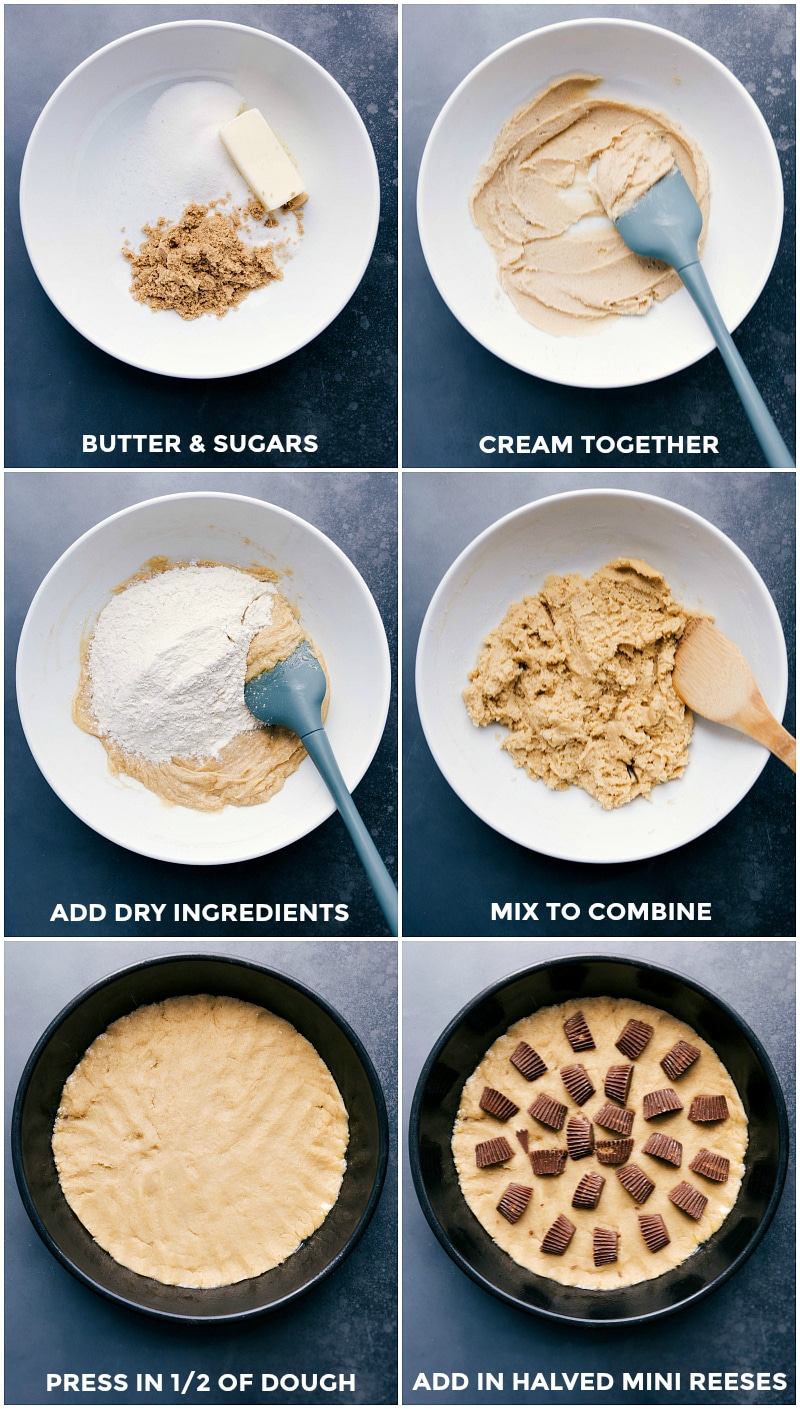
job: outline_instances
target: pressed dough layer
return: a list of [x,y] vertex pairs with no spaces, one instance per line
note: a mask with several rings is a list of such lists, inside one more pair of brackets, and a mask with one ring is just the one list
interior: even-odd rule
[[[554,335],[589,333],[619,315],[640,315],[681,287],[680,277],[665,264],[633,255],[609,220],[596,220],[607,213],[590,171],[597,159],[620,143],[636,145],[640,137],[660,138],[682,171],[702,210],[705,232],[709,202],[708,165],[696,143],[663,113],[607,99],[595,91],[601,80],[595,75],[576,73],[557,79],[514,113],[502,129],[470,195],[474,221],[495,253],[500,283],[521,316],[544,331]],[[639,193],[639,174],[630,181],[624,172],[619,180],[623,195]]]
[[64,1198],[96,1241],[120,1264],[164,1284],[194,1287],[222,1286],[255,1276],[283,1262],[321,1225],[338,1197],[346,1165],[349,1117],[332,1075],[312,1045],[286,1021],[257,1006],[228,997],[201,995],[175,998],[141,1008],[113,1023],[88,1049],[64,1086],[51,1142]]
[[[252,806],[266,801],[282,789],[287,778],[296,771],[307,755],[302,743],[289,728],[261,725],[232,739],[215,757],[202,759],[176,757],[160,764],[122,748],[114,739],[102,734],[92,711],[92,684],[90,672],[91,636],[82,648],[80,681],[73,705],[73,719],[83,731],[99,738],[107,752],[109,771],[136,779],[166,802],[205,811],[218,811],[227,805]],[[307,636],[284,595],[275,591],[271,624],[253,637],[248,655],[246,681],[290,655]],[[181,565],[155,558],[117,591],[156,573]],[[273,581],[276,575],[270,570],[237,568],[265,581]],[[327,694],[322,715],[327,713]]]
[[681,776],[687,763],[693,718],[673,689],[672,676],[676,647],[688,619],[662,575],[643,561],[619,558],[601,568],[587,580],[575,573],[547,578],[542,592],[511,605],[502,622],[485,640],[463,696],[471,718],[478,727],[500,722],[511,731],[501,744],[517,765],[555,791],[578,785],[609,810],[650,792],[655,785]]
[[[516,1023],[492,1045],[463,1089],[452,1140],[453,1156],[465,1202],[496,1243],[521,1266],[566,1285],[603,1289],[632,1285],[658,1276],[686,1259],[721,1226],[737,1199],[748,1140],[746,1115],[736,1087],[714,1050],[688,1026],[661,1010],[625,999],[602,997],[575,1001],[543,1009]],[[656,1031],[635,1063],[627,1107],[635,1110],[632,1133],[634,1147],[629,1162],[641,1168],[656,1188],[644,1205],[637,1206],[618,1181],[614,1167],[601,1165],[595,1154],[579,1160],[567,1159],[563,1175],[537,1178],[514,1132],[527,1129],[530,1150],[566,1148],[565,1131],[548,1130],[528,1115],[528,1109],[541,1092],[567,1106],[567,1119],[580,1114],[590,1120],[608,1101],[603,1087],[608,1067],[629,1061],[614,1044],[631,1018],[650,1024]],[[729,1118],[716,1124],[696,1124],[687,1119],[693,1095],[725,1095]],[[689,1170],[689,1165],[702,1147],[730,1159],[729,1181],[716,1184]],[[670,1087],[677,1092],[684,1110],[646,1122],[642,1114],[643,1094]],[[701,1055],[682,1077],[670,1081],[659,1062],[680,1039],[700,1049]],[[709,1198],[703,1215],[697,1223],[669,1201],[668,1192],[686,1180]],[[533,1194],[519,1222],[510,1225],[496,1207],[510,1181],[533,1188]],[[540,1252],[542,1238],[560,1213],[576,1225],[576,1232],[562,1257]],[[561,1078],[560,1068],[582,1063],[596,1091],[582,1108],[571,1098]],[[672,1241],[659,1252],[650,1253],[641,1235],[637,1213],[661,1213]],[[655,1131],[681,1141],[682,1165],[678,1169],[642,1152],[642,1147]],[[618,1262],[594,1268],[591,1236],[596,1225],[619,1233]],[[477,1143],[503,1135],[514,1149],[513,1157],[500,1165],[478,1169],[474,1150]],[[606,1180],[596,1210],[573,1208],[571,1202],[577,1184],[587,1172],[599,1172]],[[523,1039],[540,1055],[549,1070],[529,1083],[508,1059]],[[478,1106],[485,1086],[498,1090],[519,1106],[519,1113],[503,1123]],[[597,1049],[574,1053],[563,1030],[564,1022],[582,1010]],[[595,1140],[621,1138],[595,1124]]]

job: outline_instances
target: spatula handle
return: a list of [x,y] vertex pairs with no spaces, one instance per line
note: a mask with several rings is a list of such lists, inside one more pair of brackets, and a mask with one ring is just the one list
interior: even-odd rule
[[756,692],[750,702],[729,721],[767,748],[796,773],[796,740],[778,721],[769,710],[760,693]]
[[703,316],[716,341],[732,381],[770,468],[794,468],[794,460],[736,347],[726,326],[700,263],[693,262],[677,269],[681,278]]
[[302,736],[302,742],[331,793],[335,801],[392,935],[396,936],[398,931],[398,897],[396,888],[352,799],[343,778],[324,728],[320,728]]

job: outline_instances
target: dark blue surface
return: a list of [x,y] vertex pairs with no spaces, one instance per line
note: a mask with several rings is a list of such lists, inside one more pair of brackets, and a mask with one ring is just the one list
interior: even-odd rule
[[[392,943],[193,942],[189,944],[121,941],[117,943],[8,941],[6,945],[6,1124],[23,1066],[38,1037],[62,1006],[91,982],[130,964],[164,953],[207,952],[237,955],[286,973],[322,995],[355,1029],[374,1062],[388,1105],[391,1140],[390,1166],[382,1197],[368,1230],[351,1254],[327,1280],[285,1309],[229,1327],[187,1327],[162,1322],[120,1309],[79,1283],[50,1255],[29,1222],[15,1186],[10,1160],[6,1160],[6,1371],[5,1404],[80,1403],[196,1404],[325,1403],[383,1404],[396,1402],[396,1010],[396,945]],[[136,1372],[163,1373],[163,1393],[46,1394],[46,1373],[125,1372],[134,1387]],[[261,1393],[261,1373],[356,1373],[356,1393]],[[182,1394],[174,1390],[170,1376],[178,1372],[182,1385],[191,1371],[209,1373],[215,1392]],[[214,1382],[222,1374],[255,1373],[255,1389],[222,1393]]]
[[[393,663],[397,650],[396,473],[277,474],[33,473],[6,473],[6,934],[20,936],[80,933],[95,935],[259,935],[282,932],[280,925],[223,922],[177,925],[171,920],[172,902],[341,902],[349,906],[350,921],[291,925],[297,935],[359,936],[386,935],[387,927],[338,813],[313,833],[271,856],[226,866],[183,866],[157,861],[125,850],[91,830],[65,807],[42,777],[27,746],[17,714],[14,666],[19,635],[30,601],[49,568],[79,535],[118,509],[161,494],[206,489],[261,497],[291,510],[330,536],[358,568],[375,598],[385,626]],[[353,797],[387,867],[397,875],[397,759],[396,706],[394,693],[386,729],[372,764]],[[113,919],[82,926],[49,921],[57,902],[103,902],[112,917],[115,902],[169,902],[162,923],[113,923]]]
[[[403,1397],[405,1403],[674,1404],[794,1404],[794,1209],[792,1164],[781,1204],[760,1246],[730,1281],[689,1310],[643,1326],[597,1331],[558,1325],[508,1306],[474,1284],[441,1249],[418,1206],[406,1158],[403,1173]],[[773,1062],[787,1102],[790,1131],[794,1131],[795,1016],[795,942],[625,942],[609,941],[474,941],[406,942],[403,947],[403,1125],[405,1131],[416,1081],[431,1048],[454,1015],[488,985],[528,965],[557,957],[588,953],[639,957],[692,977],[727,1001],[755,1032]],[[574,1373],[579,1370],[612,1373],[615,1386],[602,1391],[513,1392],[512,1372]],[[788,1389],[763,1392],[745,1390],[689,1391],[690,1372],[785,1372]],[[411,1390],[418,1373],[469,1373],[471,1391],[429,1393]],[[683,1373],[680,1390],[624,1390],[621,1379],[624,1372]],[[504,1391],[474,1393],[478,1371],[505,1371]]]
[[[530,467],[721,468],[760,466],[765,462],[717,351],[681,373],[645,386],[613,390],[581,390],[543,381],[509,366],[477,343],[451,314],[431,281],[419,242],[415,208],[418,169],[425,143],[440,109],[471,69],[508,41],[545,25],[591,17],[622,18],[670,29],[709,51],[738,77],[759,106],[775,141],[783,172],[786,212],[780,250],[764,292],[734,338],[789,447],[794,446],[795,234],[794,92],[793,71],[795,12],[794,5],[407,5],[403,12],[403,464],[412,467]],[[720,456],[584,454],[580,435],[698,434],[719,435]],[[572,455],[481,454],[479,437],[498,434],[573,437]]]
[[[410,935],[502,935],[587,933],[581,922],[549,921],[544,901],[578,902],[583,909],[593,901],[712,901],[712,922],[650,921],[592,924],[590,932],[613,935],[794,936],[796,777],[773,757],[743,801],[711,831],[669,855],[622,865],[586,865],[556,860],[531,852],[493,831],[459,800],[435,765],[421,730],[414,691],[414,658],[422,621],[430,599],[449,566],[479,532],[516,507],[553,493],[586,488],[613,488],[644,492],[681,503],[704,517],[734,540],[760,572],[775,602],[788,643],[790,693],[784,723],[794,733],[795,477],[793,473],[624,475],[421,472],[403,477],[404,643],[403,794],[404,871],[415,882],[404,889],[404,933]],[[544,923],[490,922],[490,902],[539,899]]]
[[[396,11],[394,5],[122,5],[14,5],[6,10],[6,301],[6,464],[13,467],[164,468],[164,455],[82,453],[82,435],[136,432],[181,434],[182,453],[168,458],[170,467],[396,467],[397,217]],[[349,304],[320,337],[273,367],[231,378],[195,382],[160,376],[130,367],[96,348],[70,326],[50,302],[31,268],[22,238],[17,199],[19,174],[27,140],[41,109],[65,76],[89,55],[120,36],[151,25],[195,18],[226,20],[275,33],[316,59],[345,89],[364,120],[376,154],[381,181],[381,221],[369,268]],[[213,434],[317,434],[318,453],[214,453]],[[191,434],[203,434],[206,454],[188,453]]]

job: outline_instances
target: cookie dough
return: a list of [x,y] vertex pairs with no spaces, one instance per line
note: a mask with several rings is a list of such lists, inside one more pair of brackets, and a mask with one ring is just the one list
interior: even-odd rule
[[113,1023],[88,1049],[64,1086],[52,1138],[53,1154],[65,1199],[95,1240],[121,1265],[168,1285],[214,1288],[254,1277],[282,1263],[322,1224],[338,1197],[346,1165],[348,1114],[332,1075],[312,1045],[286,1021],[257,1006],[225,996],[192,995],[142,1007]]
[[[473,1214],[501,1248],[523,1267],[566,1285],[608,1290],[649,1280],[682,1263],[721,1226],[736,1201],[742,1179],[748,1138],[746,1115],[736,1087],[715,1051],[689,1027],[662,1010],[624,999],[599,996],[545,1008],[516,1023],[492,1045],[464,1087],[453,1132],[452,1151],[462,1192]],[[526,1131],[530,1151],[566,1148],[566,1121],[561,1131],[546,1128],[531,1117],[527,1110],[541,1093],[568,1107],[566,1119],[581,1115],[591,1121],[609,1100],[603,1089],[609,1067],[630,1061],[614,1044],[631,1018],[655,1028],[642,1054],[634,1060],[630,1090],[625,1105],[634,1112],[630,1163],[641,1169],[656,1188],[641,1206],[622,1187],[613,1166],[600,1164],[596,1153],[580,1159],[567,1158],[562,1175],[537,1177],[515,1131]],[[698,1124],[688,1119],[693,1098],[701,1093],[725,1096],[729,1117],[713,1124]],[[716,1183],[688,1169],[700,1149],[708,1149],[730,1160],[728,1182]],[[520,1220],[511,1225],[496,1208],[510,1182],[534,1189]],[[645,1093],[674,1088],[684,1108],[645,1122],[642,1111]],[[659,1062],[681,1040],[700,1050],[700,1055],[681,1077],[670,1080]],[[669,1201],[669,1192],[685,1180],[709,1200],[698,1222]],[[618,1260],[598,1268],[593,1265],[593,1231],[596,1226],[619,1233]],[[562,1256],[541,1252],[540,1242],[560,1214],[577,1228]],[[546,1064],[547,1072],[529,1082],[508,1059],[522,1040],[531,1046]],[[650,1136],[660,1132],[682,1143],[682,1156],[679,1168],[642,1152]],[[570,1096],[559,1069],[581,1063],[595,1092],[581,1107]],[[641,1235],[638,1213],[662,1216],[671,1241],[659,1251],[651,1252]],[[514,1151],[507,1161],[481,1169],[476,1164],[476,1144],[503,1136]],[[571,1206],[576,1186],[587,1173],[598,1173],[605,1181],[595,1210]],[[563,1023],[580,1010],[595,1042],[594,1050],[574,1051],[564,1032]],[[479,1106],[486,1086],[509,1098],[520,1110],[503,1122]],[[595,1141],[622,1137],[594,1123]]]
[[609,810],[649,794],[655,785],[681,776],[687,763],[693,718],[671,686],[675,652],[688,618],[659,572],[638,559],[617,558],[586,579],[577,574],[549,575],[541,592],[511,605],[500,625],[486,638],[464,694],[467,710],[477,727],[499,722],[510,730],[501,745],[517,765],[555,791],[578,785]]
[[479,174],[470,199],[472,217],[495,253],[500,283],[521,316],[547,333],[572,335],[594,331],[619,315],[640,315],[681,287],[680,277],[665,264],[635,256],[605,218],[606,208],[592,178],[594,165],[610,149],[624,163],[624,152],[649,138],[662,139],[671,161],[676,160],[703,212],[704,238],[709,206],[708,166],[697,144],[664,114],[602,97],[596,90],[602,80],[595,75],[577,73],[557,79],[522,107],[505,124]]
[[610,219],[615,220],[626,212],[675,166],[675,157],[671,147],[660,137],[649,131],[646,126],[635,126],[625,132],[603,151],[598,161],[595,177],[595,185],[604,208]]
[[[287,728],[258,724],[253,718],[244,732],[239,733],[213,755],[201,758],[182,755],[177,748],[173,757],[158,761],[126,747],[99,725],[94,711],[91,660],[94,627],[82,644],[79,683],[73,705],[73,720],[82,730],[99,738],[105,749],[111,774],[137,780],[167,803],[205,811],[218,811],[227,805],[250,806],[264,802],[278,793],[308,755],[297,736]],[[257,632],[250,642],[241,688],[243,693],[245,681],[289,656],[307,636],[285,596],[271,586],[276,574],[267,568],[236,569],[270,586],[273,612],[268,627]],[[160,558],[150,560],[137,574],[115,590],[115,596],[135,584],[172,568],[188,566]],[[201,567],[228,567],[218,563],[203,563]],[[323,719],[327,713],[328,695],[323,704]],[[190,693],[197,693],[194,684],[190,684]]]

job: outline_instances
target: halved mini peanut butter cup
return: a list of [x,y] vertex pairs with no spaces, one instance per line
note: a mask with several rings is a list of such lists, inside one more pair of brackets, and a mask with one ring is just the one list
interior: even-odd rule
[[652,1134],[642,1148],[644,1153],[677,1167],[680,1167],[682,1160],[682,1143],[661,1132]]
[[661,1060],[660,1064],[671,1080],[679,1079],[693,1064],[701,1054],[699,1049],[681,1039]]
[[633,1070],[633,1066],[628,1063],[611,1066],[607,1072],[604,1085],[604,1092],[607,1097],[624,1105],[627,1100],[630,1089]]
[[708,1202],[708,1198],[687,1181],[683,1181],[668,1193],[668,1197],[678,1208],[696,1221],[702,1217]]
[[561,1078],[568,1092],[575,1103],[581,1106],[595,1093],[595,1089],[583,1065],[575,1064],[561,1069]]
[[528,1152],[533,1174],[543,1177],[561,1175],[565,1167],[567,1156],[567,1149],[540,1149]]
[[532,1081],[544,1074],[547,1070],[546,1064],[535,1050],[526,1041],[521,1041],[509,1059],[526,1080]]
[[478,1143],[475,1148],[476,1161],[478,1168],[485,1168],[505,1161],[512,1157],[514,1151],[505,1137],[497,1137],[486,1141]]
[[698,1123],[711,1123],[726,1120],[729,1114],[726,1098],[722,1095],[698,1095],[693,1098],[688,1115],[689,1120]]
[[594,1149],[594,1129],[592,1123],[583,1116],[575,1116],[568,1119],[566,1130],[566,1138],[569,1155],[572,1160],[578,1160],[591,1155]]
[[600,1109],[594,1116],[594,1121],[607,1129],[626,1137],[631,1134],[634,1116],[634,1111],[628,1108],[607,1104]]
[[487,1086],[483,1091],[479,1103],[479,1107],[501,1121],[505,1121],[519,1112],[519,1107],[500,1092]]
[[549,1128],[556,1130],[562,1130],[567,1113],[567,1106],[541,1092],[529,1109],[531,1117]]
[[690,1170],[697,1173],[714,1182],[722,1183],[727,1182],[729,1175],[730,1163],[728,1159],[705,1148],[701,1149],[689,1165]]
[[572,1200],[572,1206],[578,1208],[592,1209],[596,1208],[605,1183],[604,1177],[596,1172],[589,1172],[582,1177],[575,1190]]
[[643,1115],[645,1120],[650,1120],[663,1115],[683,1110],[683,1104],[672,1088],[663,1088],[645,1094],[643,1100]]
[[635,1061],[642,1053],[653,1035],[654,1029],[651,1025],[635,1019],[630,1019],[614,1045],[631,1060]]
[[670,1243],[670,1237],[661,1214],[657,1214],[638,1215],[639,1226],[645,1242],[652,1254],[658,1251]]
[[595,1043],[582,1011],[578,1011],[569,1018],[564,1024],[564,1031],[571,1046],[575,1052],[595,1049]]
[[600,1163],[606,1166],[617,1166],[624,1165],[632,1154],[634,1142],[631,1138],[626,1139],[597,1141],[595,1148],[595,1152]]
[[616,1262],[618,1258],[618,1250],[619,1234],[615,1231],[599,1227],[595,1227],[593,1231],[593,1261],[596,1268]]
[[525,1153],[528,1153],[529,1147],[529,1133],[526,1129],[522,1129],[515,1132],[517,1139]]
[[633,1164],[629,1164],[616,1171],[617,1177],[621,1185],[637,1204],[644,1204],[654,1190],[655,1186],[641,1169]]
[[517,1222],[525,1211],[533,1192],[532,1188],[511,1181],[496,1208],[508,1222],[513,1224]]
[[548,1230],[541,1244],[541,1251],[548,1254],[557,1255],[563,1255],[571,1240],[576,1230],[575,1226],[565,1215],[560,1214]]

